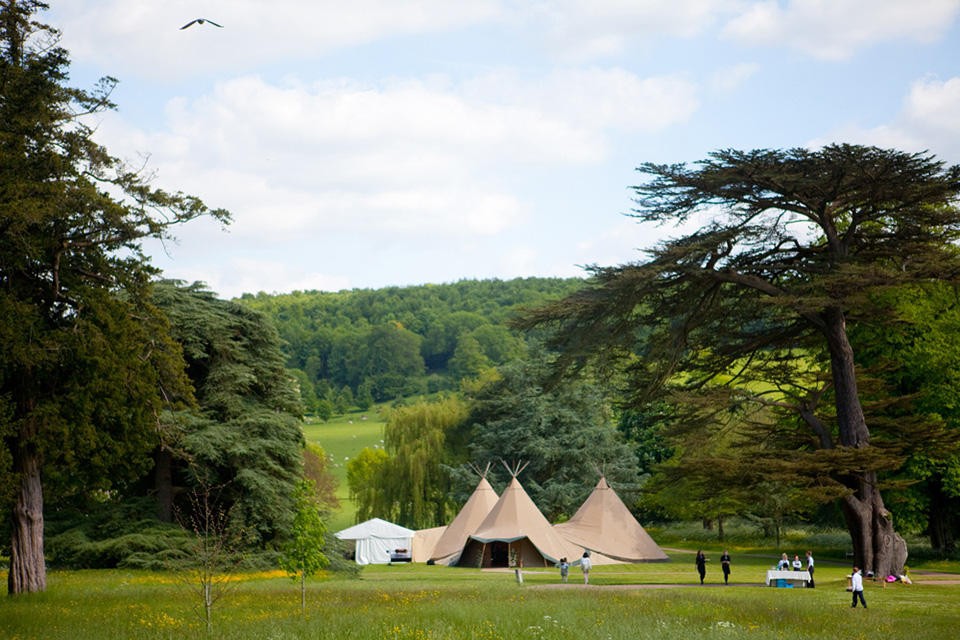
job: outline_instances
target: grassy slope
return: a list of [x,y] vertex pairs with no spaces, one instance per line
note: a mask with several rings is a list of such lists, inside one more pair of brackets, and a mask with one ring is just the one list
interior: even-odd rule
[[[384,424],[377,410],[382,405],[376,405],[366,412],[355,411],[333,418],[328,422],[324,423],[309,417],[303,428],[307,441],[319,443],[329,456],[333,457],[334,471],[340,483],[337,493],[343,508],[327,525],[331,530],[336,531],[354,524],[355,507],[348,497],[349,492],[346,475],[346,463],[366,447],[372,448],[376,445],[382,447],[383,429]],[[363,420],[361,416],[366,416],[368,420]]]
[[[847,567],[823,561],[818,567],[816,589],[775,589],[757,586],[719,586],[718,554],[709,555],[708,586],[644,589],[635,585],[697,583],[692,552],[671,552],[673,563],[594,568],[589,589],[576,585],[579,574],[572,571],[571,585],[559,588],[557,570],[525,570],[525,587],[517,586],[511,572],[404,565],[364,568],[361,581],[309,580],[307,615],[300,616],[298,586],[278,573],[250,576],[223,599],[214,613],[214,638],[701,638],[956,638],[956,612],[960,606],[960,585],[865,585],[869,611],[850,609],[849,595],[845,590]],[[176,638],[204,635],[203,626],[191,610],[192,602],[167,574],[113,570],[51,573],[47,593],[0,599],[0,637],[13,639],[136,638]],[[736,582],[759,583],[777,553],[769,548],[755,556],[733,555]]]

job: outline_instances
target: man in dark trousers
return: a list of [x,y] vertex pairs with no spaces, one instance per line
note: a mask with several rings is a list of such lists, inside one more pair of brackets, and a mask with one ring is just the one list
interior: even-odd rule
[[851,582],[853,595],[852,604],[852,608],[856,608],[858,597],[864,608],[867,608],[863,594],[863,583],[859,568],[855,566],[853,568],[853,573]]

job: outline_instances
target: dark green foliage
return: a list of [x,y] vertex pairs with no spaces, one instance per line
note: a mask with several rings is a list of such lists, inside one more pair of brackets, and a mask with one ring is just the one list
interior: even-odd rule
[[673,415],[673,410],[669,403],[661,401],[650,403],[636,409],[627,409],[619,412],[617,427],[626,442],[632,445],[637,456],[639,473],[644,477],[652,474],[656,466],[671,456],[672,452],[664,434]]
[[223,487],[219,497],[231,515],[231,526],[242,531],[247,540],[263,545],[287,530],[293,514],[292,491],[302,472],[303,437],[299,422],[303,410],[294,378],[286,371],[277,333],[265,315],[234,302],[220,300],[197,284],[185,288],[169,281],[157,284],[154,299],[171,320],[171,334],[182,346],[189,376],[196,388],[197,410],[173,432],[167,446],[182,452],[181,470],[209,485]]
[[315,414],[317,410],[317,404],[319,400],[317,396],[315,387],[307,373],[299,369],[289,369],[290,374],[296,379],[302,403],[307,414]]
[[4,455],[0,459],[14,473],[16,507],[11,510],[12,564],[7,587],[12,593],[45,589],[42,547],[44,483],[61,495],[124,484],[142,470],[146,454],[155,443],[156,415],[161,407],[161,387],[185,397],[179,355],[166,338],[164,322],[149,303],[149,281],[154,272],[141,250],[142,238],[170,238],[170,227],[207,214],[226,222],[230,215],[222,210],[211,211],[197,198],[150,188],[149,173],[129,168],[92,140],[94,114],[113,108],[109,98],[116,81],[105,77],[91,92],[67,87],[69,56],[58,44],[59,34],[33,18],[47,6],[33,0],[8,0],[0,4],[0,347],[0,391]]
[[154,518],[155,504],[151,499],[140,498],[121,502],[108,502],[90,505],[82,510],[66,509],[49,518],[46,549],[50,566],[59,569],[132,567],[133,568],[166,569],[178,558],[182,558],[188,543],[188,536],[179,525],[159,522]]
[[366,381],[359,386],[355,400],[355,406],[361,411],[365,411],[371,408],[375,402],[371,389],[372,389],[372,384]]
[[529,463],[520,480],[531,497],[551,522],[561,515],[571,516],[594,487],[602,470],[610,482],[629,500],[628,491],[637,488],[637,458],[631,447],[624,443],[613,424],[611,407],[598,386],[587,380],[575,380],[544,391],[540,383],[547,375],[549,364],[545,355],[541,354],[529,360],[517,361],[500,368],[499,377],[485,384],[471,394],[470,420],[467,429],[471,460],[476,464],[494,463],[491,478],[502,487],[508,483],[507,473],[499,461]]

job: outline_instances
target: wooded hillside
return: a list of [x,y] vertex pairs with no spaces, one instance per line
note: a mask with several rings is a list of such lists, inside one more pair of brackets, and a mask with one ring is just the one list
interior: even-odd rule
[[477,374],[481,369],[509,362],[522,351],[524,338],[507,328],[506,323],[518,308],[531,307],[568,295],[583,285],[582,279],[524,278],[508,280],[465,280],[458,283],[344,291],[332,293],[314,291],[285,294],[245,294],[239,302],[270,315],[284,341],[288,367],[302,371],[301,388],[308,411],[322,414],[338,403],[366,408],[372,402],[457,387],[459,380]]

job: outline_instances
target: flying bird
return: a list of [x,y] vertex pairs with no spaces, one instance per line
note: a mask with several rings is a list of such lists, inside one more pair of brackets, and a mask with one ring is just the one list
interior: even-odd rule
[[191,21],[179,29],[181,30],[185,29],[195,24],[201,24],[208,23],[219,28],[223,28],[222,25],[216,23],[208,19],[200,18]]

